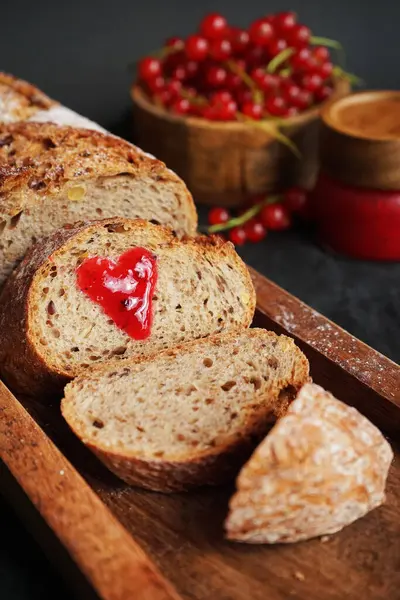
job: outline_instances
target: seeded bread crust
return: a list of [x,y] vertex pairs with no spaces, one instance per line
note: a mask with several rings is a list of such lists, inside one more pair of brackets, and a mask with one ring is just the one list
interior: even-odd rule
[[[6,282],[0,294],[0,374],[12,389],[24,394],[47,397],[58,393],[71,378],[68,374],[50,367],[38,354],[35,348],[36,341],[29,328],[30,315],[33,309],[30,295],[31,285],[35,278],[38,269],[61,247],[85,230],[96,229],[99,225],[117,227],[128,222],[135,223],[136,227],[149,231],[149,238],[152,237],[156,244],[173,246],[181,243],[169,229],[151,224],[146,221],[138,219],[134,221],[120,218],[113,218],[75,224],[56,231],[33,246]],[[225,242],[217,236],[199,236],[195,238],[185,238],[185,243],[193,246],[198,253],[202,254],[211,249],[218,253],[232,257],[247,284],[248,291],[247,308],[247,318],[242,327],[249,327],[254,313],[256,298],[250,275],[245,265],[236,253],[233,245],[229,242]]]
[[83,182],[94,177],[108,177],[125,174],[133,177],[148,176],[159,186],[167,182],[175,182],[179,187],[186,205],[182,210],[186,210],[190,217],[191,227],[187,233],[194,235],[197,225],[197,215],[193,200],[183,181],[156,158],[151,158],[124,140],[92,130],[61,126],[50,123],[18,122],[14,124],[0,125],[0,219],[6,219],[15,215],[42,197],[58,193],[70,183]]
[[[219,485],[232,479],[250,455],[255,446],[273,423],[285,413],[291,401],[303,384],[309,380],[309,362],[291,338],[261,329],[250,329],[245,332],[235,332],[215,335],[181,345],[151,357],[135,359],[129,359],[118,365],[107,363],[94,367],[83,373],[66,386],[61,406],[62,413],[72,430],[85,444],[110,470],[127,483],[155,491],[168,492],[186,491],[195,487],[206,485]],[[74,396],[78,395],[82,384],[95,392],[101,377],[114,371],[127,371],[132,365],[144,365],[153,360],[160,360],[164,357],[178,357],[184,353],[196,352],[201,356],[207,356],[207,350],[211,347],[232,348],[239,335],[262,340],[270,339],[281,344],[284,352],[291,356],[295,365],[294,369],[270,391],[271,400],[266,397],[265,408],[262,412],[255,410],[252,419],[235,439],[177,461],[162,459],[153,460],[140,458],[120,447],[114,447],[89,440],[74,406]],[[230,355],[225,354],[220,360],[230,359]]]
[[0,72],[0,121],[7,122],[22,121],[32,117],[35,113],[43,110],[47,110],[58,104],[36,87],[29,83],[4,72]]

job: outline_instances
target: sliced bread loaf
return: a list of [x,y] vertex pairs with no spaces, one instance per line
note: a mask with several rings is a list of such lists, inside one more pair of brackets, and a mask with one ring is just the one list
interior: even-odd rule
[[[44,394],[58,390],[82,368],[101,361],[145,355],[224,330],[232,330],[250,326],[255,306],[255,294],[247,268],[236,253],[232,244],[216,238],[188,238],[180,241],[167,229],[145,221],[114,218],[79,225],[58,231],[34,246],[7,281],[0,296],[0,373],[14,389],[27,393]],[[130,255],[139,251],[139,261]]]
[[378,429],[355,409],[344,404],[317,385],[307,384],[302,389],[285,414],[255,451],[251,458],[241,471],[237,480],[237,490],[230,503],[230,512],[226,522],[227,538],[238,541],[252,543],[294,542],[336,532],[384,502],[386,480],[393,453],[390,446]]
[[106,466],[127,483],[159,491],[178,491],[201,485],[222,483],[233,476],[274,420],[285,411],[290,399],[308,378],[308,361],[291,339],[260,329],[248,329],[238,333],[222,334],[193,342],[140,361],[129,360],[116,364],[106,364],[90,369],[66,386],[61,412],[78,437],[103,461]]
[[125,141],[98,132],[46,124],[22,122],[0,127],[0,286],[34,241],[67,224],[82,220],[116,216],[147,219],[170,227],[180,236],[185,234],[194,235],[197,227],[197,216],[192,198],[181,179],[165,167],[163,163],[147,156]]

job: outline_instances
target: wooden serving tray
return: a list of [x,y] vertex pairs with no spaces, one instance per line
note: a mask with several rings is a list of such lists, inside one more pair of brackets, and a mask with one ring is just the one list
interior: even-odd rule
[[400,457],[396,446],[400,439],[400,367],[364,344],[256,272],[252,271],[258,302],[255,325],[292,335],[309,358],[313,379],[366,415],[389,436],[396,454],[390,471],[385,505],[335,535],[292,545],[254,546],[228,542],[223,539],[222,525],[233,486],[202,490],[188,494],[163,495],[130,488],[115,478],[75,438],[61,418],[57,401],[50,407],[22,398],[18,401],[0,382],[0,456],[3,461],[0,471],[0,490],[7,497],[83,598],[100,597],[106,600],[284,600],[291,598],[300,600],[395,600],[400,598]]

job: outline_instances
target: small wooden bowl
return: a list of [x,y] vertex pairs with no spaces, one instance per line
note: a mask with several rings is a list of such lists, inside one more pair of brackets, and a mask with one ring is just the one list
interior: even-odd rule
[[[214,122],[198,118],[177,116],[153,104],[138,86],[134,86],[131,91],[133,103],[135,141],[143,148],[162,160],[183,178],[197,201],[210,205],[237,206],[244,202],[249,195],[275,191],[296,185],[309,189],[314,184],[318,168],[318,131],[320,107],[315,107],[295,117],[288,119],[280,129],[297,147],[303,157],[299,160],[290,149],[265,130],[250,124],[241,122]],[[342,79],[337,81],[334,98],[349,93],[349,84]]]
[[400,190],[400,91],[367,91],[353,94],[328,103],[322,108],[321,151],[320,161],[322,170],[332,178],[349,185],[378,190]]

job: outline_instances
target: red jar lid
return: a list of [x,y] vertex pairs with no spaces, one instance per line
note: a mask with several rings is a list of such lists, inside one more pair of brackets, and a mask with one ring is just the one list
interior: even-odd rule
[[321,242],[333,250],[356,258],[378,260],[400,260],[400,191],[389,191],[375,190],[346,185],[326,175],[321,173],[310,199],[312,211],[318,227],[318,235]]

